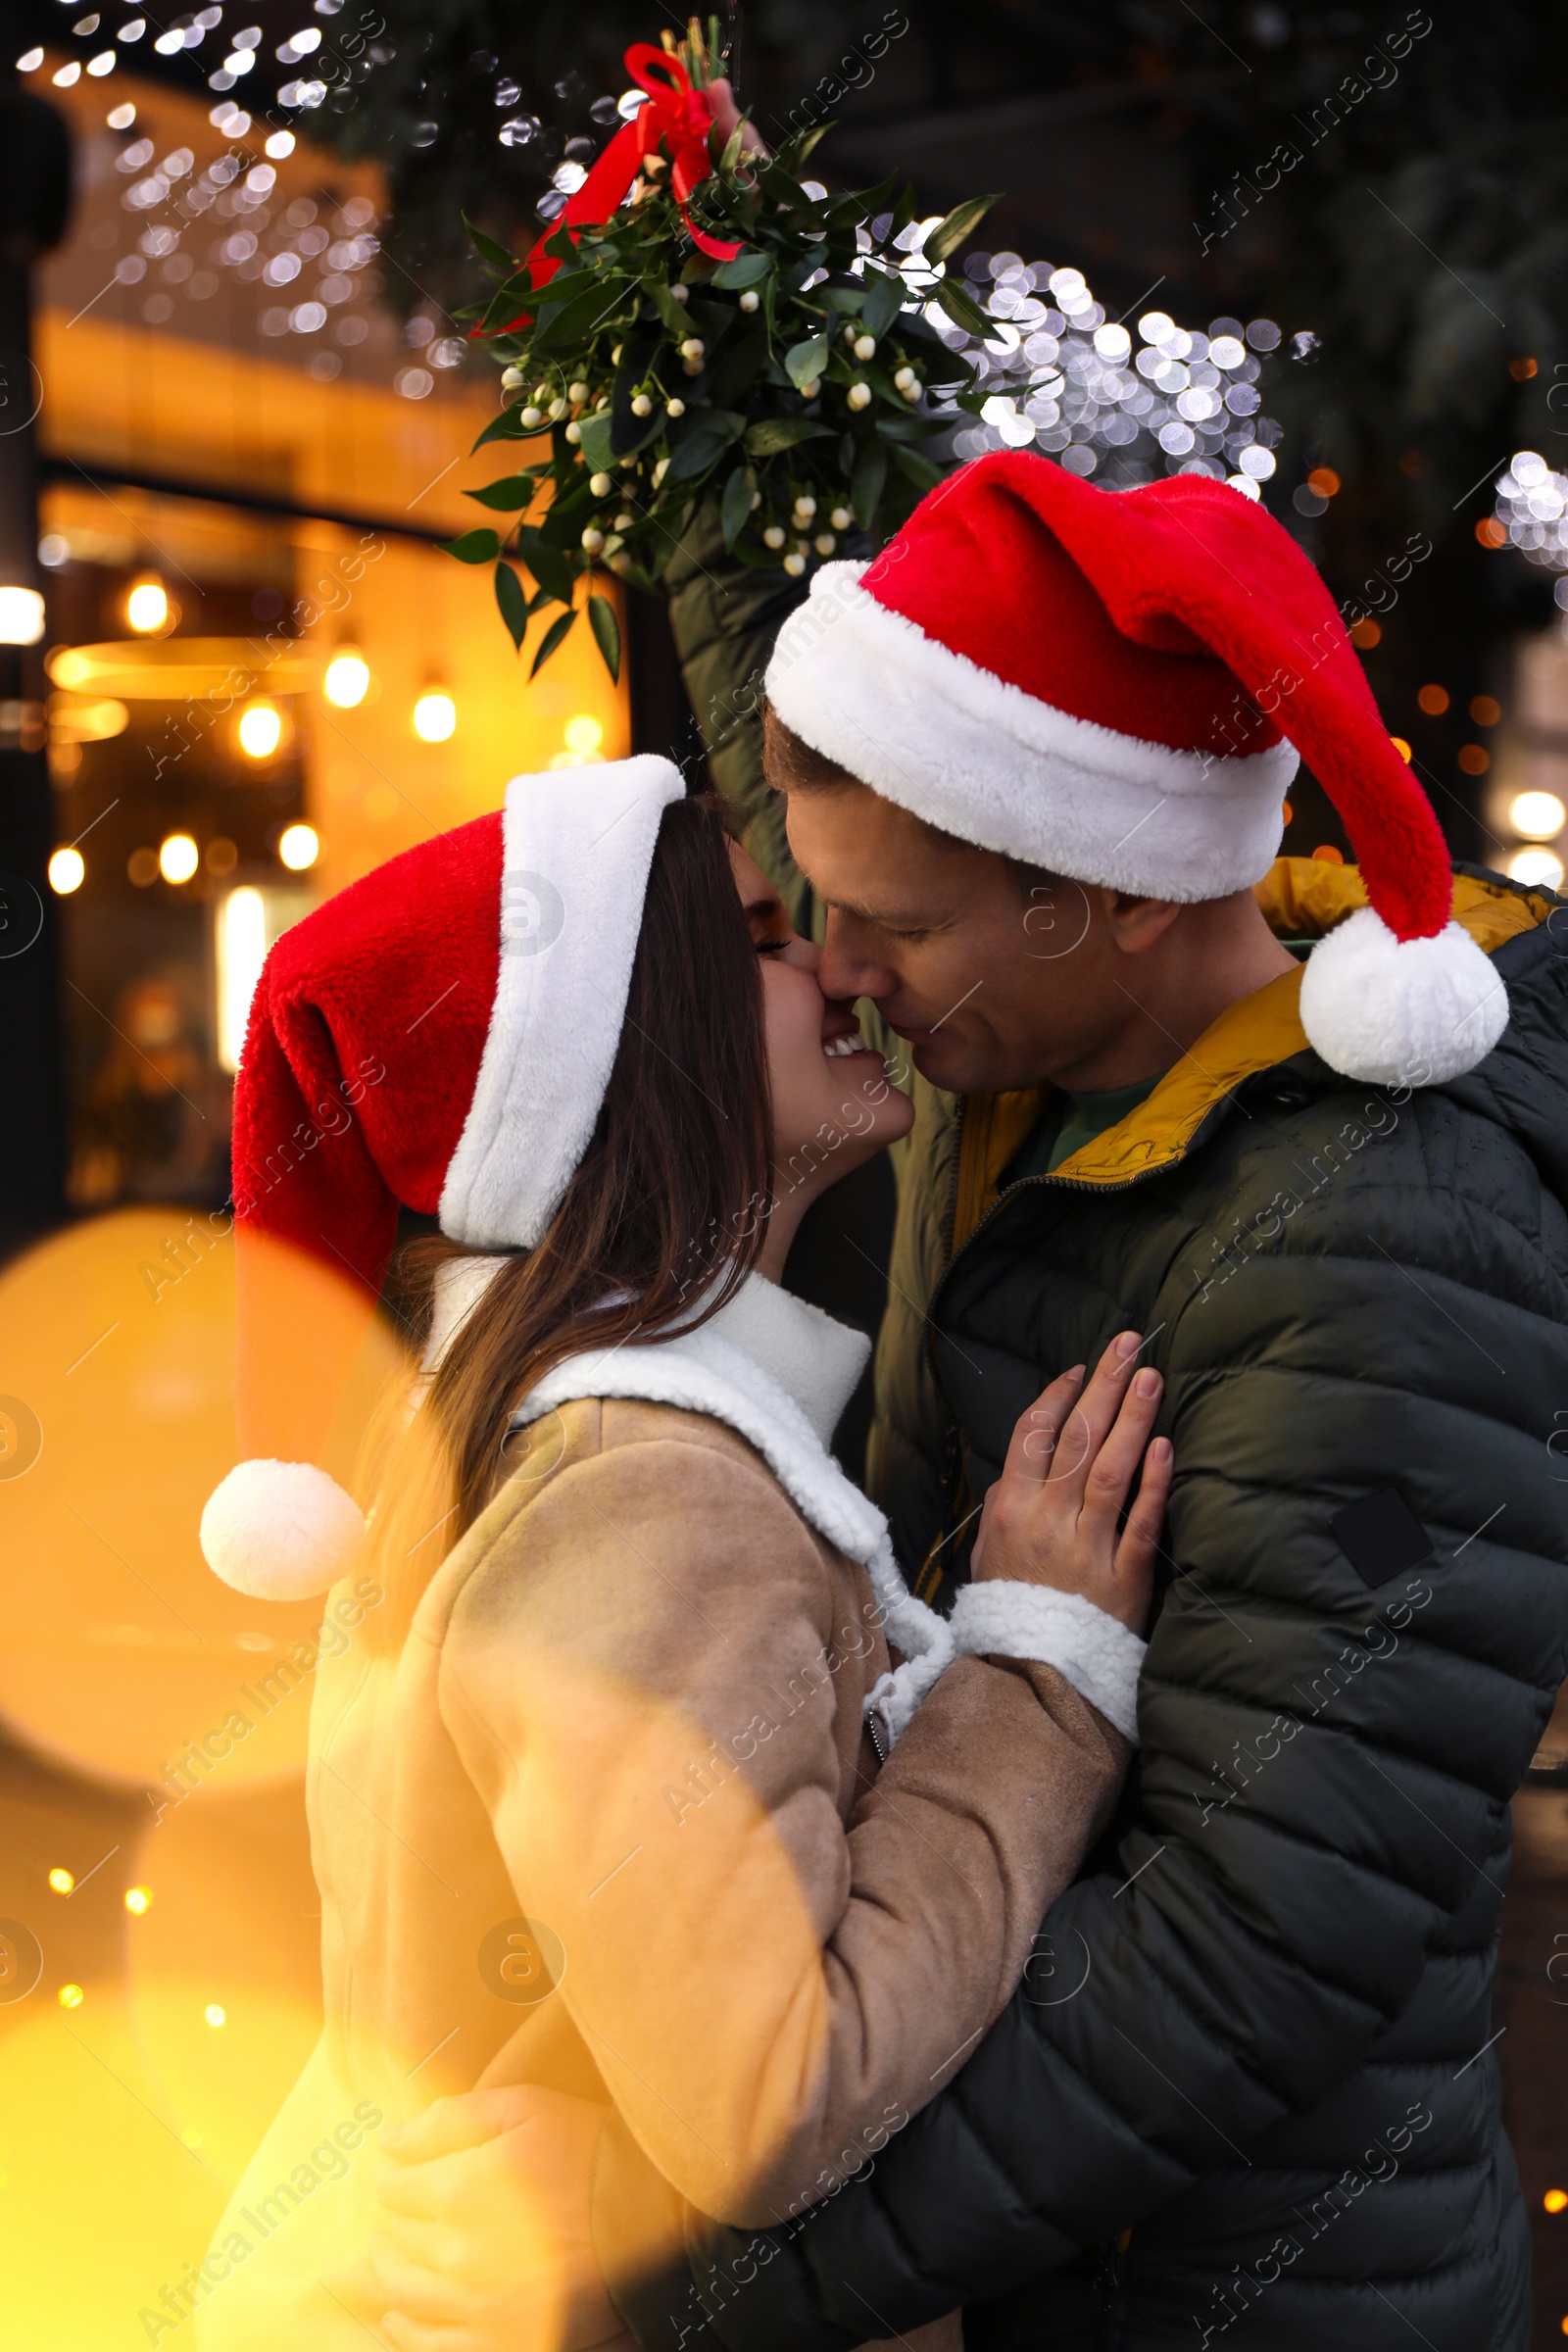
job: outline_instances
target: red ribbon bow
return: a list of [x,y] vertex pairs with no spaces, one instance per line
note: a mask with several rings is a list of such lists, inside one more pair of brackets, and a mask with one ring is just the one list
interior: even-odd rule
[[[628,48],[623,62],[632,80],[647,93],[648,101],[617,132],[555,220],[540,235],[524,260],[534,293],[540,292],[563,265],[542,249],[559,228],[607,222],[652,154],[662,149],[668,158],[672,189],[691,236],[700,250],[718,262],[733,259],[744,246],[711,238],[693,221],[686,206],[690,194],[712,172],[707,140],[714,117],[707,91],[694,88],[679,58],[653,43],[640,43]],[[491,333],[506,333],[528,323],[533,314],[525,312]]]

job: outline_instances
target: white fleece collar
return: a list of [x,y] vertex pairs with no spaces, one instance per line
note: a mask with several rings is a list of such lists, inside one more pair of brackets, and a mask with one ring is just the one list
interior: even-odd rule
[[835,1428],[868,1362],[872,1344],[866,1335],[841,1324],[815,1305],[796,1297],[754,1271],[707,1326],[739,1348],[774,1379],[801,1409],[823,1447],[829,1446]]
[[[944,1667],[963,1651],[1035,1657],[1053,1665],[1136,1743],[1136,1689],[1145,1645],[1088,1602],[1007,1582],[984,1585],[964,1593],[952,1625],[909,1592],[895,1559],[886,1518],[832,1458],[827,1441],[869,1354],[869,1341],[753,1272],[717,1315],[667,1340],[584,1351],[562,1361],[526,1396],[511,1426],[523,1428],[572,1400],[612,1398],[658,1402],[718,1420],[746,1439],[763,1458],[806,1521],[840,1551],[866,1566],[888,1640],[906,1662],[882,1678],[866,1700],[866,1711],[894,1742]],[[424,1369],[431,1372],[505,1259],[479,1256],[451,1262],[439,1270]]]

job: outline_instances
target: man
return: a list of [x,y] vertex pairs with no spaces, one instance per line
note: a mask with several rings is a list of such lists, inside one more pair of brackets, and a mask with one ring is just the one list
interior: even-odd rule
[[[1186,476],[1111,499],[1031,455],[971,465],[931,497],[872,567],[826,566],[770,668],[771,759],[796,859],[829,907],[823,989],[874,999],[921,1071],[880,1360],[873,1482],[927,1593],[951,1593],[1014,1417],[1047,1378],[1131,1325],[1163,1377],[1177,1473],[1140,1705],[1141,1749],[1113,1834],[1047,1918],[1026,1982],[977,2049],[958,2051],[930,2104],[774,2232],[689,2224],[674,2272],[629,2258],[624,2224],[649,2169],[612,2119],[598,2160],[598,2242],[620,2313],[651,2352],[843,2351],[963,2307],[967,2352],[1178,2347],[1524,2352],[1530,2332],[1527,2229],[1499,2113],[1490,1996],[1513,1794],[1568,1663],[1568,1491],[1547,1446],[1568,1395],[1568,1081],[1560,901],[1448,867],[1435,821],[1388,738],[1321,581],[1282,529],[1227,487]],[[1341,809],[1361,867],[1271,861],[1298,749]]]

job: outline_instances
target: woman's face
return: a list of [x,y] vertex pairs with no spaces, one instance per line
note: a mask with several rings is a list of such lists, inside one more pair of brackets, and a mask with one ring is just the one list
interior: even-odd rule
[[737,844],[729,852],[761,969],[765,1034],[772,1105],[772,1154],[775,1202],[812,1198],[907,1132],[914,1114],[910,1099],[890,1081],[882,1056],[863,1045],[852,1004],[824,998],[816,976],[822,951],[794,932],[780,898],[758,866]]

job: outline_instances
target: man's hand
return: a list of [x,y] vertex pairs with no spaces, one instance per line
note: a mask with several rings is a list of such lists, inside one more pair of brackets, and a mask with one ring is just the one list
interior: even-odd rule
[[[1113,1340],[1086,1388],[1082,1365],[1057,1378],[1017,1421],[1001,1477],[986,1498],[973,1558],[973,1577],[1036,1583],[1082,1595],[1138,1633],[1147,1619],[1154,1559],[1172,1478],[1172,1447],[1166,1439],[1148,1442],[1163,1389],[1159,1375],[1151,1369],[1134,1370],[1141,1343],[1131,1331]],[[1116,1525],[1142,1459],[1138,1498],[1118,1541]]]
[[[718,134],[721,147],[729,141],[741,120],[728,77],[719,76],[709,82],[707,93],[711,104],[713,127]],[[743,128],[742,153],[767,160],[769,152],[755,125],[749,120]]]
[[620,2334],[622,2326],[607,2295],[590,2240],[590,2182],[593,2152],[608,2110],[604,2106],[528,2084],[441,2099],[412,2125],[382,2133],[377,2190],[386,2223],[368,2249],[380,2294],[380,2333],[399,2352],[584,2352]]

